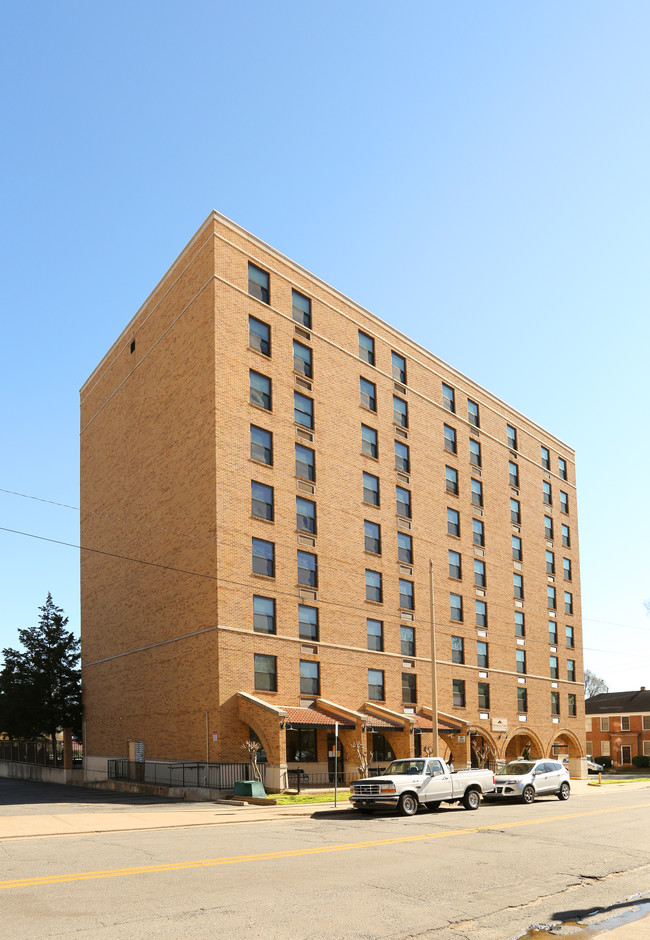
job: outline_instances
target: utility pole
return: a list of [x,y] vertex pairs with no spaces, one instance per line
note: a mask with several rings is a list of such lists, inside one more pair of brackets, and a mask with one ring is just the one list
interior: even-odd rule
[[437,686],[436,643],[435,614],[434,570],[433,559],[430,559],[430,616],[431,638],[431,678],[432,700],[432,742],[434,754],[438,754],[438,709]]

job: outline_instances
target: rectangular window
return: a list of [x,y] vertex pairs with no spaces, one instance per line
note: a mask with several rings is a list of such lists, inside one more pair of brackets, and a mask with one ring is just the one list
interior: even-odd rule
[[252,370],[249,370],[249,375],[250,403],[266,410],[270,411],[272,406],[271,379],[263,375]]
[[546,447],[542,446],[541,449],[541,463],[543,469],[550,470],[550,456],[549,451]]
[[554,620],[548,620],[549,644],[552,645],[556,645],[558,641],[557,623]]
[[610,741],[602,741],[601,744],[601,756],[610,756]]
[[362,439],[362,453],[373,458],[378,458],[378,438],[376,430],[363,424],[361,425]]
[[507,425],[506,432],[507,430],[507,444],[510,450],[517,451],[517,431],[512,425]]
[[560,714],[559,692],[555,692],[551,691],[551,715],[556,716]]
[[519,599],[523,598],[524,594],[523,579],[523,575],[514,572],[513,577],[513,587],[514,597]]
[[512,541],[512,554],[513,560],[520,561],[522,560],[522,541],[520,537],[514,535],[511,537]]
[[551,485],[548,481],[543,481],[543,501],[545,505],[552,505]]
[[406,533],[398,532],[397,536],[398,540],[398,560],[403,563],[409,564],[413,564],[413,558],[412,537]]
[[488,642],[479,640],[477,643],[477,667],[486,669],[489,667]]
[[489,684],[484,682],[478,682],[478,709],[489,710],[490,706],[490,701]]
[[568,514],[569,510],[568,495],[565,491],[560,491],[560,509],[563,514]]
[[567,680],[571,682],[576,682],[576,675],[575,660],[571,659],[567,659]]
[[414,586],[412,582],[404,579],[399,579],[399,605],[401,609],[414,610]]
[[525,637],[525,622],[524,613],[520,611],[515,611],[515,635],[518,637]]
[[312,430],[314,426],[313,401],[311,399],[298,392],[294,392],[294,423]]
[[456,433],[455,429],[445,424],[443,427],[444,449],[456,455],[457,451]]
[[296,524],[297,530],[311,534],[316,534],[316,505],[313,501],[300,497],[296,497]]
[[450,620],[457,622],[462,622],[463,620],[462,596],[454,593],[450,593]]
[[460,520],[458,511],[447,507],[447,530],[449,535],[456,536],[460,536]]
[[368,669],[368,698],[372,701],[383,701],[385,697],[384,690],[384,671],[380,670]]
[[487,605],[485,601],[475,599],[475,614],[476,626],[486,628],[488,624],[487,611]]
[[565,628],[566,644],[567,648],[574,648],[574,627],[567,625]]
[[472,523],[472,540],[474,545],[480,546],[484,546],[485,543],[484,538],[484,525],[482,521],[473,518]]
[[266,430],[250,424],[250,458],[267,465],[272,465],[273,461],[272,436],[272,432]]
[[455,392],[453,388],[442,382],[442,399],[443,407],[450,412],[455,413]]
[[563,524],[561,528],[562,536],[562,545],[565,547],[570,547],[570,533],[569,526]]
[[519,674],[526,674],[526,654],[524,650],[516,649],[516,672]]
[[392,375],[393,379],[403,384],[406,384],[406,363],[404,357],[393,351],[391,353],[391,361]]
[[286,730],[286,757],[289,762],[302,763],[313,763],[317,762],[317,734],[316,729],[301,728],[296,730]]
[[400,471],[406,473],[410,473],[410,462],[409,447],[401,442],[396,440],[394,441],[395,461],[395,468]]
[[302,326],[311,329],[311,300],[294,290],[292,290],[292,314],[293,320]]
[[311,449],[300,444],[295,443],[295,474],[299,477],[311,481],[315,481],[315,452]]
[[642,730],[645,731],[650,731],[650,715],[646,715],[642,716]]
[[267,304],[270,302],[269,283],[269,274],[250,262],[248,264],[248,294]]
[[382,576],[380,572],[369,570],[365,570],[366,600],[381,603],[383,595],[382,588]]
[[474,582],[475,586],[484,587],[486,586],[486,567],[483,561],[476,559],[474,561]]
[[568,713],[569,717],[576,717],[577,713],[577,701],[575,693],[569,693],[567,701],[568,707]]
[[408,518],[411,518],[411,492],[400,486],[396,486],[396,510],[398,515]]
[[469,449],[470,465],[480,468],[482,464],[481,451],[481,447],[479,442],[471,438],[469,440]]
[[510,498],[510,508],[511,522],[517,524],[521,524],[521,517],[520,504],[518,500]]
[[458,495],[458,474],[456,469],[446,466],[445,469],[446,491],[455,495]]
[[318,588],[318,570],[317,555],[310,553],[298,550],[297,555],[297,574],[298,584],[314,588]]
[[452,663],[459,664],[464,664],[465,661],[464,656],[464,641],[462,637],[452,636],[451,639],[451,657]]
[[571,560],[567,558],[563,558],[563,576],[565,580],[570,581],[572,580]]
[[549,668],[550,670],[549,674],[551,679],[559,679],[559,667],[558,658],[555,656],[550,656],[550,664]]
[[408,409],[407,402],[393,395],[393,419],[395,424],[408,429]]
[[462,680],[453,679],[452,682],[452,702],[454,707],[465,707],[465,682]]
[[416,674],[402,673],[402,702],[405,704],[417,704]]
[[461,568],[461,556],[459,552],[450,550],[448,552],[448,565],[449,577],[456,579],[460,579],[462,577]]
[[555,557],[553,552],[547,549],[545,553],[546,565],[546,570],[547,574],[553,575],[555,572]]
[[297,341],[293,340],[293,367],[294,371],[308,378],[312,378],[313,374],[312,359],[312,349]]
[[512,461],[509,461],[509,481],[510,485],[519,488],[519,472],[518,465]]
[[269,541],[253,538],[252,541],[252,569],[253,573],[264,575],[268,577],[275,577],[274,543]]
[[477,403],[469,399],[467,400],[468,416],[468,420],[469,424],[473,426],[478,428],[480,426],[479,419],[479,407]]
[[605,718],[601,717],[600,720],[600,730],[605,732],[609,732],[609,718]]
[[548,584],[547,589],[547,605],[550,610],[556,610],[556,592],[554,587]]
[[564,594],[564,608],[565,614],[573,614],[573,598],[571,592],[565,591]]
[[567,471],[567,464],[565,459],[561,457],[558,457],[558,469],[559,475],[562,480],[568,480]]
[[370,650],[383,651],[383,623],[380,621],[375,619],[367,618],[367,648]]
[[251,481],[251,514],[255,517],[273,521],[274,517],[274,509],[273,488],[255,481]]
[[483,507],[483,498],[482,483],[479,481],[472,478],[471,481],[471,504],[478,507]]
[[312,661],[306,661],[300,660],[300,694],[306,696],[320,696],[319,663]]
[[380,525],[364,519],[364,544],[365,550],[378,555],[381,554],[381,534]]
[[319,613],[317,608],[303,605],[298,605],[299,625],[299,637],[304,640],[315,641],[319,641]]
[[359,358],[369,364],[374,366],[375,362],[375,356],[374,339],[370,336],[359,330],[358,333],[358,350]]
[[379,481],[378,477],[363,471],[363,501],[371,504],[377,506],[379,505]]
[[401,626],[400,629],[400,651],[402,656],[407,657],[415,657],[415,635],[413,627]]
[[277,661],[275,656],[260,654],[254,654],[254,688],[258,691],[277,691]]
[[517,709],[519,713],[527,713],[527,690],[524,688],[517,688]]
[[376,388],[375,384],[360,376],[360,404],[365,407],[374,412],[377,412],[376,395]]
[[249,346],[267,356],[270,356],[271,345],[270,344],[270,326],[254,317],[249,316]]
[[545,538],[549,539],[553,539],[553,522],[552,517],[544,515],[544,524]]
[[272,634],[276,634],[275,607],[275,600],[271,598],[260,596],[253,596],[253,631],[261,633]]

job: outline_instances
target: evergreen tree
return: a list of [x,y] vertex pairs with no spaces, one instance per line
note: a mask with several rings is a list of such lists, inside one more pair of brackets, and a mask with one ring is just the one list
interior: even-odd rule
[[40,609],[41,614],[38,625],[18,631],[20,642],[24,648],[23,652],[10,648],[3,649],[4,664],[0,677],[0,730],[14,738],[34,738],[48,735],[55,745],[57,731],[69,727],[79,735],[81,731],[81,702],[80,641],[67,629],[68,619],[61,608],[56,607],[49,592],[45,604]]

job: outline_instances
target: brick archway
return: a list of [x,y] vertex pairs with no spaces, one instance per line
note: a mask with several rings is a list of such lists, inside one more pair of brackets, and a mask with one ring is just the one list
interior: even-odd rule
[[552,749],[554,744],[562,744],[567,746],[569,758],[584,758],[586,754],[579,740],[572,730],[565,729],[561,729],[554,733],[549,741],[547,749],[547,756],[552,755]]
[[546,756],[546,751],[541,741],[535,732],[528,729],[518,729],[504,744],[503,753],[503,757],[508,761],[514,760],[522,756],[523,751],[528,743],[530,746],[530,755],[531,759],[538,759]]

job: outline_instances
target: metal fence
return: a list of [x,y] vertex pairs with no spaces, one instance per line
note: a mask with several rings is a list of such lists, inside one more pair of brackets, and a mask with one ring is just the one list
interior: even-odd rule
[[[287,772],[287,788],[296,790],[300,792],[305,789],[329,789],[334,788],[335,772],[312,772],[298,768]],[[357,771],[352,772],[338,772],[337,776],[338,786],[347,788],[355,780],[363,776]],[[368,777],[378,776],[382,774],[385,768],[381,767],[368,769]]]
[[[228,762],[218,763],[196,762],[176,762],[154,761],[135,762],[124,759],[109,759],[108,764],[108,779],[132,781],[160,786],[177,787],[209,788],[219,790],[233,790],[236,781],[253,779],[250,764],[245,762]],[[258,764],[264,784],[265,778],[266,764]]]

